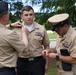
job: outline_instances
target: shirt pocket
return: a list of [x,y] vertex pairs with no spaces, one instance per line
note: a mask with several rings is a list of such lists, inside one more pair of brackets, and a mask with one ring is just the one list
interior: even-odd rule
[[42,36],[35,36],[33,39],[33,41],[37,42],[38,40],[38,42],[42,41],[43,37],[42,39]]
[[42,40],[43,40],[42,36],[35,36],[33,39],[33,43],[36,47],[37,48],[42,46]]

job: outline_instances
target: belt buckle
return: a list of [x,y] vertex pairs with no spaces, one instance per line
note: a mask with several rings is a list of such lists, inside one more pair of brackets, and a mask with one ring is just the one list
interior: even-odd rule
[[31,57],[27,59],[30,61],[33,61],[34,59],[35,58]]

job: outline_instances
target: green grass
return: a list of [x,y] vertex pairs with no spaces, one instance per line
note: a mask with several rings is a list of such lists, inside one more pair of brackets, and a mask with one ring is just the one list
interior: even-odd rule
[[57,75],[57,71],[56,67],[51,67],[48,72],[48,75]]
[[[57,67],[53,66],[49,66],[48,73],[48,75],[57,75]],[[52,65],[52,64],[51,63],[51,65]]]
[[49,58],[50,63],[49,61],[49,66],[48,70],[47,75],[57,75],[57,69],[56,64],[56,60],[52,60],[52,62]]
[[50,39],[56,39],[57,37],[57,33],[53,32],[54,33],[48,33],[49,40]]

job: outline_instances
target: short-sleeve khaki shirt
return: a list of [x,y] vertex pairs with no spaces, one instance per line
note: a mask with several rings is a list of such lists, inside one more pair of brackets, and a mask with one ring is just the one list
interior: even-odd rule
[[3,67],[16,67],[17,57],[18,57],[18,53],[21,52],[26,48],[24,44],[20,39],[17,34],[17,33],[11,30],[8,30],[4,25],[0,24],[0,68]]
[[[27,29],[27,34],[29,43],[29,47],[27,48],[29,48],[27,53],[19,53],[19,57],[27,58],[31,57],[35,57],[43,55],[42,54],[42,50],[47,46],[49,46],[50,42],[46,31],[44,27],[40,25],[35,22],[33,23],[33,27],[31,31],[28,31]],[[14,29],[18,34],[20,37],[21,38],[22,38],[21,35],[22,35],[21,32],[21,28],[18,28]]]
[[[56,49],[58,53],[60,54],[60,49],[67,49],[70,54],[71,57],[76,58],[76,31],[70,26],[70,28],[69,28],[68,32],[63,37],[61,37],[60,36],[57,38],[57,45],[56,45]],[[74,69],[73,69],[72,73],[73,72],[73,75],[76,75],[75,71],[74,70],[76,69],[76,65],[75,64],[72,64],[72,69],[74,67]],[[57,65],[61,66],[61,63],[59,64],[59,61]],[[58,71],[63,72],[62,69]],[[71,73],[70,74],[72,75]],[[66,73],[66,72],[65,73]],[[69,73],[68,73],[69,74]],[[66,74],[65,75],[66,75]]]

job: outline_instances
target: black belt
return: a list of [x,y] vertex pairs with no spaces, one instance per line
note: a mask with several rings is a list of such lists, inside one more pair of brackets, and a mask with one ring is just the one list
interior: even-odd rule
[[34,61],[44,57],[42,56],[37,56],[39,57],[35,57],[23,58],[19,57],[17,58],[23,61]]
[[15,68],[3,67],[1,69],[0,67],[0,71],[6,71],[15,70]]

